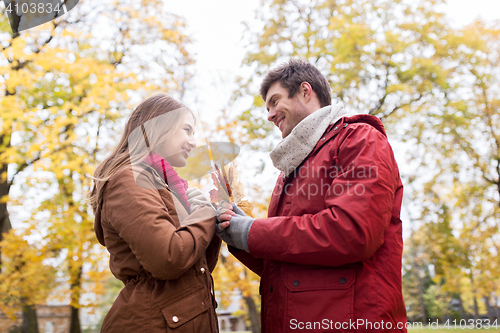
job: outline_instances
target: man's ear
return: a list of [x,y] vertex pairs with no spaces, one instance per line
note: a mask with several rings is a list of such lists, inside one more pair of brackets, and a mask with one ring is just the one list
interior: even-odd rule
[[304,101],[306,101],[310,100],[313,95],[313,90],[311,86],[308,82],[302,82],[300,86],[300,91],[298,92],[302,95],[300,96],[306,100]]

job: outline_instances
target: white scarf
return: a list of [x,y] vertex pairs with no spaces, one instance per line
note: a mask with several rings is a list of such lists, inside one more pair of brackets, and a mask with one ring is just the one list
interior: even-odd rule
[[283,172],[285,177],[295,170],[312,151],[321,137],[330,125],[336,123],[340,118],[355,115],[344,109],[342,102],[337,104],[326,106],[316,111],[309,115],[296,125],[288,136],[281,141],[273,150],[270,154],[274,166]]

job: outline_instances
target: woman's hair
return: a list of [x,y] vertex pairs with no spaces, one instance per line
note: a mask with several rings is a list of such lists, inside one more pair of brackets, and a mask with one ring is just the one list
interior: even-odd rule
[[141,162],[162,142],[171,138],[173,134],[182,124],[185,114],[190,113],[195,120],[194,114],[186,106],[164,93],[158,93],[144,100],[131,114],[125,126],[124,132],[118,144],[113,151],[95,170],[93,179],[94,183],[89,196],[89,200],[95,214],[100,210],[100,204],[104,191],[104,186],[107,180],[121,168],[126,165],[134,165]]

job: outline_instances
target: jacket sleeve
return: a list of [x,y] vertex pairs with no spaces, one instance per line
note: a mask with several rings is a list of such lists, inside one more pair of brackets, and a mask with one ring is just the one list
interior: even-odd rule
[[206,251],[207,264],[210,272],[211,273],[213,272],[217,264],[219,256],[222,240],[215,233]]
[[215,227],[215,219],[213,209],[208,207],[197,209],[186,218],[197,222],[177,228],[163,200],[172,196],[160,196],[160,191],[169,191],[154,189],[154,185],[149,188],[137,185],[132,174],[124,172],[117,177],[110,179],[105,193],[106,219],[122,239],[126,242],[141,265],[156,278],[164,280],[176,279],[189,269],[205,252],[214,235]]
[[315,214],[306,214],[302,216],[281,216],[255,220],[249,232],[249,252],[255,257],[306,265],[338,266],[362,261],[371,257],[384,242],[384,235],[391,219],[394,197],[399,178],[399,174],[392,150],[386,137],[375,128],[367,124],[353,124],[346,128],[346,135],[339,139],[338,161],[339,165],[337,174],[323,197],[314,197],[310,200],[324,200],[326,208]]
[[242,263],[260,277],[262,276],[264,269],[264,260],[260,258],[257,258],[253,256],[249,253],[243,250],[230,246],[228,246],[228,249],[230,253],[234,256]]

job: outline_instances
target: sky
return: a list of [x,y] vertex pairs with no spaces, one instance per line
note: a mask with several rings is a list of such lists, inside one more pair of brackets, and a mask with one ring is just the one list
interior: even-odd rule
[[195,84],[200,88],[190,96],[195,104],[199,106],[207,107],[211,110],[219,110],[224,107],[229,97],[228,93],[229,87],[221,85],[219,78],[227,78],[231,81],[235,74],[242,73],[241,63],[245,53],[245,42],[242,38],[244,29],[242,22],[246,21],[250,22],[254,20],[254,13],[261,0],[247,0],[243,1],[225,0],[204,1],[194,0],[176,1],[166,0],[167,10],[185,18],[188,28],[187,32],[194,40],[190,48],[196,60],[196,71]]
[[[195,39],[191,49],[196,60],[196,83],[199,88],[191,97],[194,104],[206,108],[218,110],[224,106],[228,98],[227,92],[223,92],[224,88],[217,82],[216,78],[242,73],[241,62],[245,54],[245,42],[242,38],[244,29],[243,20],[250,23],[254,22],[255,11],[260,5],[260,0],[246,0],[242,1],[226,0],[214,0],[210,1],[188,0],[178,1],[166,0],[167,10],[185,18],[188,26],[188,33]],[[449,15],[453,24],[457,26],[465,25],[480,17],[487,20],[500,19],[500,0],[448,0],[443,11]]]
[[[196,112],[205,121],[225,107],[235,86],[233,82],[235,74],[245,75],[249,71],[241,65],[246,52],[245,47],[247,43],[243,38],[245,28],[242,22],[248,22],[250,26],[255,25],[255,11],[260,5],[261,0],[247,0],[243,1],[225,0],[214,0],[210,1],[190,0],[176,1],[166,0],[166,8],[171,12],[185,18],[188,35],[192,36],[193,42],[189,49],[192,53],[196,61],[196,73],[193,84],[196,88],[187,93],[184,102]],[[468,24],[480,17],[486,20],[500,20],[500,0],[447,0],[447,4],[443,6],[443,11],[449,15],[451,24],[458,27]],[[277,136],[281,134],[275,128]]]

